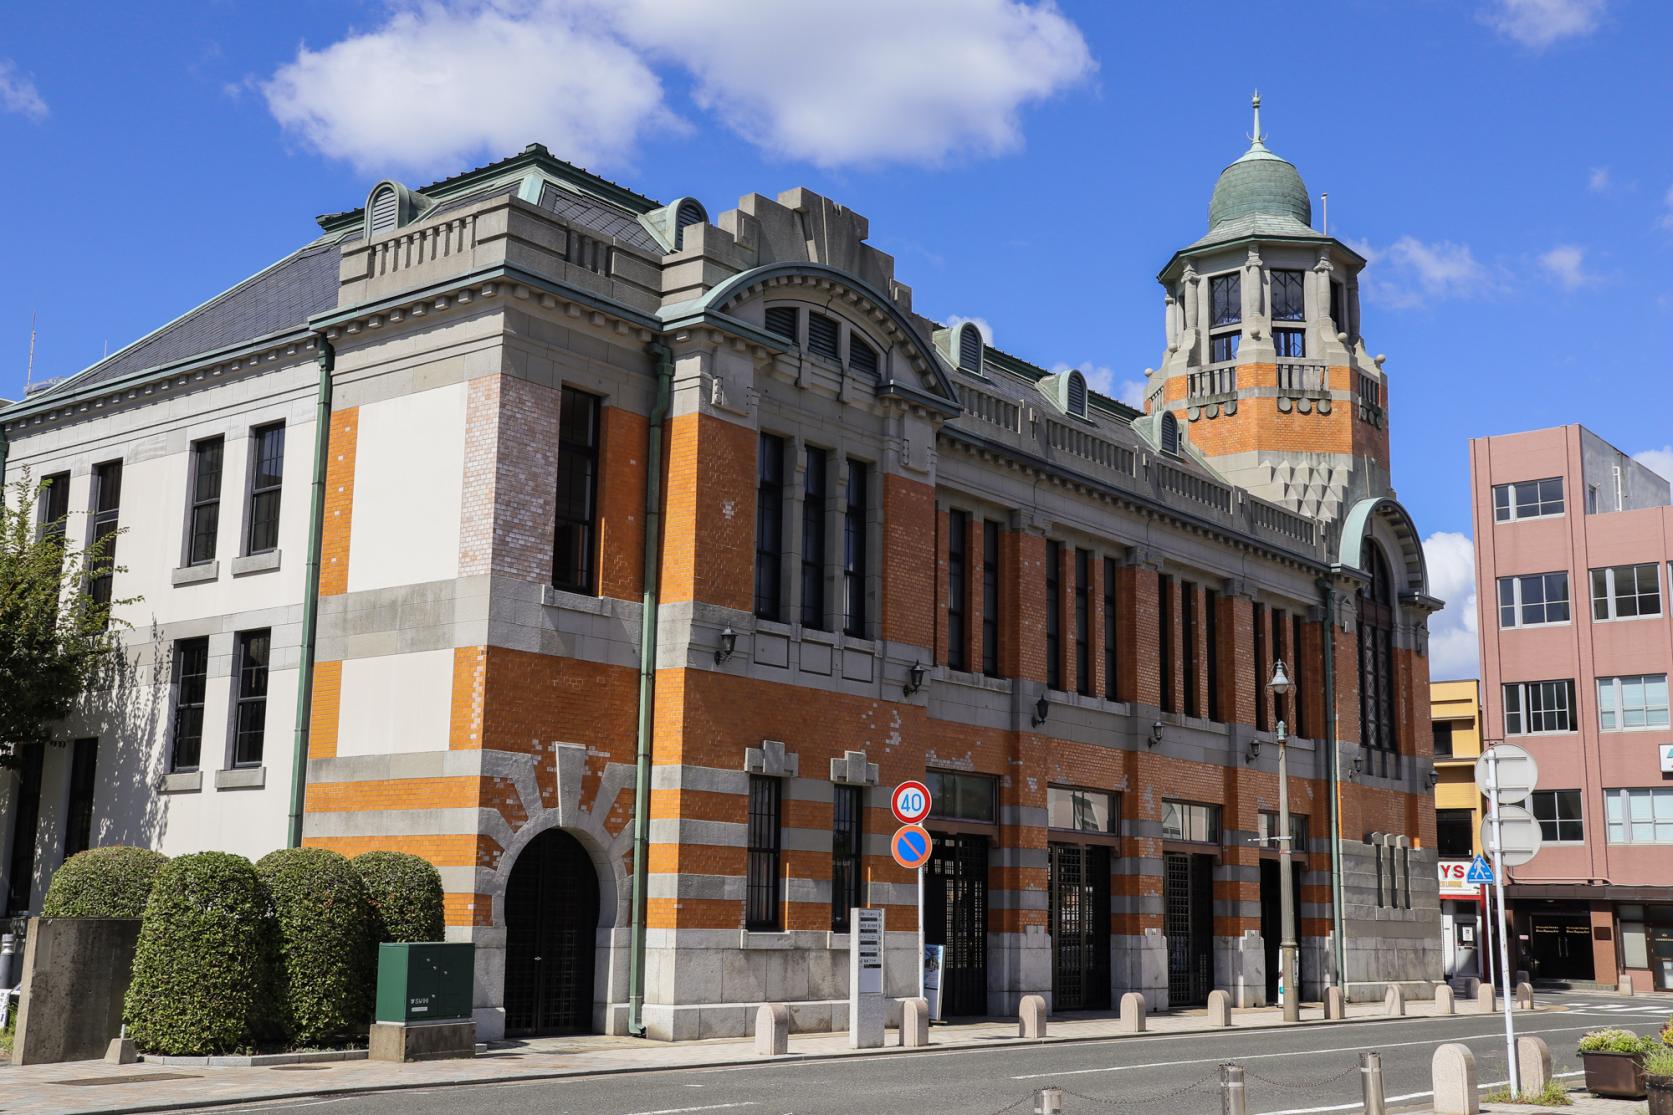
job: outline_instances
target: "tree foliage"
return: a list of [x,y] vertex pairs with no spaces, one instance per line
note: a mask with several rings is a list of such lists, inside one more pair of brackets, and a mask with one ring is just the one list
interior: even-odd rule
[[167,857],[150,849],[113,845],[88,850],[68,858],[54,874],[42,906],[42,917],[95,918],[142,918],[157,873],[167,861]]
[[0,490],[0,764],[9,764],[21,746],[49,741],[54,724],[68,715],[95,672],[119,646],[122,623],[111,620],[112,606],[135,603],[132,599],[100,604],[88,592],[89,574],[106,569],[120,573],[121,567],[110,564],[115,534],[83,546],[74,543],[67,518],[39,523],[36,510],[51,481],[34,482],[26,469],[19,480]]
[[395,851],[375,850],[362,853],[351,861],[365,884],[371,906],[373,947],[382,942],[429,942],[443,940],[445,931],[443,886],[437,869],[429,862],[415,855]]

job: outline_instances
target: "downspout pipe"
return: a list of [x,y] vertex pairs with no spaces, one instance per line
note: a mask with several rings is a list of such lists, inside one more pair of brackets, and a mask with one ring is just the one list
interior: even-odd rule
[[1316,583],[1321,592],[1324,606],[1323,645],[1324,748],[1326,759],[1329,790],[1330,858],[1334,963],[1339,987],[1346,988],[1341,828],[1339,759],[1336,736],[1337,711],[1334,689],[1334,639],[1336,599],[1334,583],[1327,577],[1320,577]]
[[328,339],[317,336],[319,378],[316,396],[316,418],[308,545],[304,573],[304,594],[291,779],[290,809],[288,819],[288,847],[301,846],[314,670],[324,504],[329,453],[334,361],[334,348]]
[[649,421],[646,461],[642,608],[633,831],[633,868],[631,906],[628,1031],[632,1036],[645,1037],[646,1029],[643,1016],[645,971],[651,774],[651,749],[658,625],[658,593],[662,492],[662,446],[664,425],[670,409],[673,368],[673,354],[666,344],[653,340],[645,349],[656,361],[657,390]]

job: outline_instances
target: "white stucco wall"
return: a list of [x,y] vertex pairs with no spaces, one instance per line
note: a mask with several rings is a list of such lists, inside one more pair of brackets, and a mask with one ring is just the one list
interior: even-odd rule
[[363,405],[359,411],[348,583],[349,592],[451,579],[457,576],[466,427],[467,384],[459,383]]
[[454,653],[449,649],[432,650],[343,661],[337,754],[341,756],[448,750]]

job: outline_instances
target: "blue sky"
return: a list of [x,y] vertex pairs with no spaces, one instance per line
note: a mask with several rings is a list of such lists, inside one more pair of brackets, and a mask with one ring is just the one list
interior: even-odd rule
[[1465,444],[1468,437],[1576,421],[1673,472],[1662,340],[1673,326],[1673,68],[1666,64],[1673,8],[1650,0],[1343,0],[1326,3],[1048,3],[1019,0],[509,0],[420,4],[308,0],[282,4],[222,2],[33,6],[8,11],[0,41],[0,210],[8,214],[6,267],[0,269],[0,397],[21,394],[32,313],[38,314],[37,376],[73,373],[312,238],[314,214],[354,207],[385,173],[417,185],[542,140],[556,152],[661,199],[692,193],[717,214],[743,194],[806,185],[870,217],[873,243],[893,253],[922,313],[981,318],[998,346],[1045,365],[1078,364],[1109,392],[1127,395],[1162,353],[1161,295],[1153,277],[1174,249],[1200,236],[1215,175],[1246,146],[1249,90],[1260,87],[1269,146],[1297,164],[1313,193],[1330,192],[1331,229],[1371,258],[1363,317],[1368,346],[1389,356],[1395,484],[1429,540],[1434,587],[1455,604],[1437,620],[1436,675],[1474,670]]

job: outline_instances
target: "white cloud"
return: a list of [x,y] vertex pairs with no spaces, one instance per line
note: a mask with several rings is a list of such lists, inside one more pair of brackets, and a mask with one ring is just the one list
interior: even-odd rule
[[1592,168],[1588,177],[1588,190],[1597,193],[1605,193],[1612,187],[1612,172],[1607,166]]
[[1499,285],[1494,273],[1476,259],[1469,245],[1444,240],[1426,242],[1406,234],[1383,249],[1364,242],[1347,242],[1370,263],[1360,283],[1366,299],[1397,308],[1414,308],[1436,299],[1462,299],[1480,296],[1493,291]]
[[1596,277],[1584,269],[1585,249],[1577,245],[1558,245],[1539,256],[1539,264],[1562,286],[1572,291],[1593,281]]
[[21,115],[30,120],[39,121],[50,115],[48,106],[29,77],[19,72],[12,60],[0,58],[0,112]]
[[1673,482],[1673,443],[1660,448],[1645,450],[1633,455],[1634,459],[1657,473],[1663,478]]
[[1145,380],[1130,378],[1118,380],[1112,368],[1089,361],[1083,361],[1073,364],[1058,362],[1051,367],[1052,374],[1061,374],[1073,369],[1081,371],[1091,390],[1141,410],[1144,404]]
[[1482,15],[1489,26],[1519,43],[1538,52],[1563,39],[1588,34],[1597,28],[1605,11],[1607,0],[1494,0]]
[[1022,108],[1087,80],[1095,68],[1086,40],[1051,0],[827,0],[765,5],[756,0],[486,0],[452,0],[448,3],[401,4],[384,24],[317,50],[304,46],[261,87],[276,120],[310,147],[363,168],[452,169],[475,157],[505,155],[537,140],[575,162],[605,166],[625,164],[647,134],[681,126],[667,102],[656,64],[689,73],[694,104],[767,153],[824,166],[897,162],[935,164],[957,156],[1002,154],[1020,147]]
[[1458,532],[1440,531],[1430,535],[1423,542],[1430,594],[1445,601],[1445,607],[1429,619],[1429,644],[1430,676],[1434,679],[1474,678],[1479,676],[1479,645],[1473,545],[1469,536]]
[[1664,209],[1658,220],[1658,225],[1664,229],[1673,230],[1673,186],[1670,186],[1663,198]]

